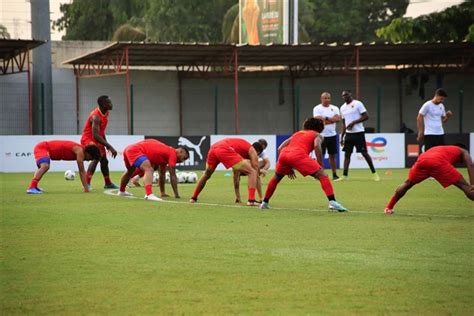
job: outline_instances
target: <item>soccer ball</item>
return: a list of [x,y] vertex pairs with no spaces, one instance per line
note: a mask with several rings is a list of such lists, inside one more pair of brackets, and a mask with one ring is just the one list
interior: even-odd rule
[[198,178],[197,174],[194,172],[189,172],[187,175],[187,177],[186,182],[189,183],[196,183]]
[[65,180],[69,181],[73,181],[74,180],[76,175],[74,171],[70,170],[66,170],[64,175],[65,179]]
[[186,182],[187,174],[184,172],[178,172],[176,176],[177,176],[177,182],[180,183],[184,183]]
[[152,184],[153,182],[154,184],[158,183],[159,179],[159,172],[157,171],[156,170],[153,174]]
[[165,177],[165,181],[166,183],[170,183],[170,176],[169,172],[166,172]]

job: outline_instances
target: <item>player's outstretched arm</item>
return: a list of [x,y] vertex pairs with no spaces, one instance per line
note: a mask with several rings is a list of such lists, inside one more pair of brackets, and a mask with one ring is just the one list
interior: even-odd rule
[[418,130],[417,141],[421,142],[423,140],[424,136],[424,117],[420,112],[417,117],[417,128]]
[[117,156],[117,152],[112,145],[108,143],[106,139],[100,135],[100,119],[97,115],[92,118],[92,131],[94,139],[98,142],[103,145],[111,152],[113,157],[115,158]]
[[180,198],[180,196],[178,190],[177,179],[176,172],[174,167],[168,167],[170,175],[170,180],[172,188],[174,192],[175,198]]
[[236,170],[233,170],[233,181],[235,196],[235,203],[241,203],[240,186],[240,171]]
[[76,159],[78,167],[80,177],[82,185],[83,185],[83,191],[87,193],[89,190],[88,186],[87,181],[86,171],[84,165],[84,153],[82,149],[81,149],[78,151],[77,152],[75,147],[74,149],[76,153]]
[[315,137],[314,144],[314,149],[316,156],[317,160],[321,167],[323,167],[323,158],[321,145],[323,141],[323,136],[319,134]]
[[471,157],[469,152],[467,150],[463,149],[461,149],[462,153],[462,157],[463,161],[466,165],[468,172],[470,185],[473,186],[474,184],[474,165]]
[[341,134],[340,143],[342,147],[344,144],[344,137],[346,133],[346,130],[345,119],[342,119],[341,130]]
[[161,197],[168,197],[167,193],[166,195],[165,185],[166,171],[166,167],[162,166],[160,166],[159,169],[159,176],[158,183]]

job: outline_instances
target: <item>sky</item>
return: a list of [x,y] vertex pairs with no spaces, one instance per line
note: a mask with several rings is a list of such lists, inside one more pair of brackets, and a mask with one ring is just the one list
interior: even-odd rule
[[[0,24],[6,26],[12,38],[30,39],[31,37],[30,0],[0,0]],[[411,0],[407,10],[406,17],[416,17],[420,15],[428,14],[434,12],[441,11],[446,8],[463,2],[463,0]],[[50,19],[53,21],[60,17],[59,5],[62,3],[69,3],[73,0],[50,0]],[[51,38],[53,40],[60,40],[63,34],[52,29]]]

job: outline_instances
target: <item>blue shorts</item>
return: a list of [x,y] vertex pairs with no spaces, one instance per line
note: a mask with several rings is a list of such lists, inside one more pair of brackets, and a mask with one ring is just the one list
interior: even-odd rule
[[50,158],[48,157],[44,157],[39,159],[36,161],[36,163],[38,167],[39,168],[42,163],[45,163],[50,164]]
[[134,166],[138,168],[140,168],[141,165],[144,161],[149,160],[147,156],[146,155],[142,155],[144,156],[141,156],[134,161]]

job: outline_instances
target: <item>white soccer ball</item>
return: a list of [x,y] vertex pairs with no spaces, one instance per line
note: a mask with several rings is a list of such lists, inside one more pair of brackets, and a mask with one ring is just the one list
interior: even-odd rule
[[154,184],[158,183],[159,179],[159,172],[157,171],[156,170],[153,174],[152,184],[153,182]]
[[169,172],[166,172],[165,177],[165,181],[166,183],[170,183],[170,176]]
[[74,180],[76,175],[74,171],[70,170],[66,170],[64,175],[65,179],[65,180],[69,181],[73,181]]
[[177,182],[180,183],[185,183],[186,181],[187,174],[183,172],[178,172],[176,176],[177,176]]
[[198,177],[196,173],[194,172],[189,172],[187,175],[187,177],[186,182],[189,183],[196,183],[198,179]]

